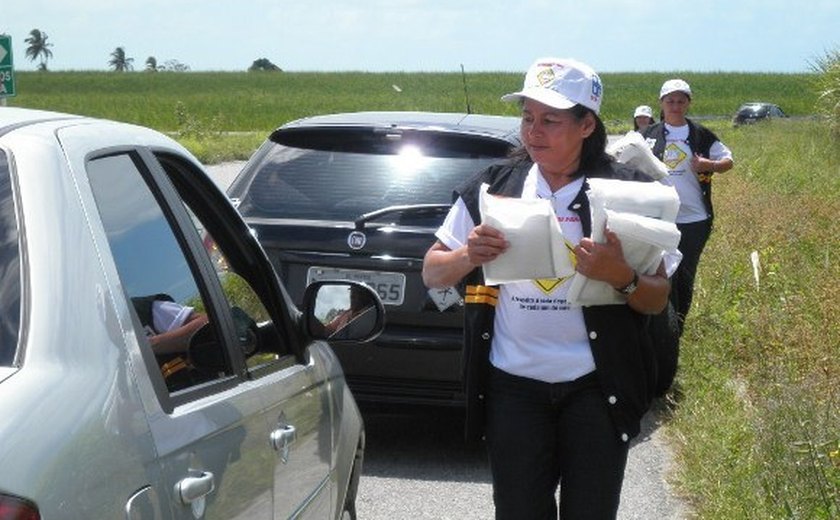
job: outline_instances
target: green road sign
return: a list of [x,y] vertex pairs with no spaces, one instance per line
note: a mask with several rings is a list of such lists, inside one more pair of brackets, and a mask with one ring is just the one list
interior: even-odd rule
[[12,55],[11,37],[7,35],[0,35],[0,98],[15,96],[16,94],[15,90],[14,73]]

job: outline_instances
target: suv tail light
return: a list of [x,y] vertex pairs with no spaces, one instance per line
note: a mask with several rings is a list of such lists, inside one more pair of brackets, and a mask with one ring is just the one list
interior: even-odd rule
[[41,517],[36,506],[32,503],[24,499],[12,496],[0,494],[0,519],[7,520],[40,520]]

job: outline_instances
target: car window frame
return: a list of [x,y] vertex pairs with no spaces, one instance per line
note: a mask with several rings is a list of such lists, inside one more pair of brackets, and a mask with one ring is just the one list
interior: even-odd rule
[[[212,237],[226,254],[226,260],[235,266],[234,272],[240,275],[254,291],[272,320],[279,340],[285,343],[289,350],[288,355],[279,357],[273,361],[249,368],[241,351],[234,347],[242,363],[242,377],[257,380],[294,365],[306,366],[309,362],[307,348],[309,341],[302,333],[300,323],[302,315],[293,303],[261,245],[229,199],[203,170],[183,157],[168,150],[149,150],[155,165],[159,167],[173,196],[178,200],[187,220],[185,224],[194,229],[192,221],[182,204],[187,204],[200,220],[206,225],[213,223]],[[209,275],[224,301],[227,301],[211,261],[199,239],[195,246],[199,248]],[[183,182],[185,197],[181,197],[175,182]],[[229,325],[234,331],[232,320]]]
[[[152,150],[146,147],[117,146],[99,149],[86,155],[85,166],[91,161],[117,155],[126,155],[131,159],[165,216],[185,256],[208,311],[218,325],[225,354],[231,362],[232,373],[224,377],[172,393],[167,388],[154,355],[148,347],[139,349],[153,389],[164,412],[172,413],[176,407],[228,389],[251,379],[257,379],[295,364],[304,365],[308,364],[304,338],[297,333],[300,314],[291,302],[263,250],[230,202],[205,173],[185,157],[168,150]],[[206,212],[198,218],[213,231],[214,239],[225,244],[222,248],[242,254],[230,258],[239,264],[239,271],[252,275],[245,279],[255,291],[278,329],[277,333],[288,347],[290,354],[248,370],[244,355],[236,345],[235,328],[226,297],[212,262],[195,230],[195,226],[184,204],[194,209],[196,203]],[[188,181],[190,198],[182,198],[170,179],[169,174],[160,159],[165,158],[170,166],[179,170],[175,174]],[[135,331],[142,330],[137,313],[133,310],[128,294],[122,295],[129,310]],[[144,341],[138,336],[138,342]]]
[[[194,227],[174,188],[169,182],[166,174],[146,148],[117,146],[99,149],[85,157],[86,176],[89,163],[99,159],[123,155],[132,161],[161,209],[184,256],[208,313],[216,324],[221,348],[229,363],[230,373],[222,377],[175,392],[170,392],[166,385],[157,360],[151,349],[141,345],[140,352],[148,375],[163,410],[171,414],[175,407],[232,388],[245,379],[244,360],[236,358],[242,354],[235,347],[235,329],[229,313],[220,303],[224,298],[218,279],[212,271],[212,265],[208,268],[209,260],[198,237]],[[138,316],[131,303],[129,294],[123,292],[122,295],[130,311],[134,332],[144,330]],[[137,335],[138,342],[145,342],[144,338]]]

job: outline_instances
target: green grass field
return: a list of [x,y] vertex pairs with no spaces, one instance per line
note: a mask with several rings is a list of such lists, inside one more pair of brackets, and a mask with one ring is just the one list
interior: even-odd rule
[[[205,124],[217,124],[226,131],[267,132],[285,122],[301,117],[332,112],[374,110],[415,110],[461,112],[466,110],[464,79],[460,73],[273,73],[203,72],[199,73],[21,72],[16,74],[18,95],[10,100],[10,105],[38,108],[109,117],[168,131],[179,130],[178,106]],[[809,93],[814,74],[770,74],[674,72],[670,73],[616,73],[603,75],[605,90],[602,118],[609,125],[630,125],[633,108],[641,103],[656,107],[660,84],[671,77],[681,77],[690,83],[695,94],[692,107],[693,114],[730,119],[740,103],[747,101],[768,101],[778,103],[791,115],[805,116],[813,113],[815,95]],[[522,73],[471,73],[465,75],[471,110],[477,113],[517,115],[517,107],[499,100],[500,96],[521,87]]]
[[[683,77],[695,90],[691,115],[700,116],[735,153],[736,168],[715,178],[715,228],[701,262],[694,304],[682,345],[676,392],[670,396],[672,416],[665,428],[677,451],[676,483],[702,519],[840,519],[840,289],[839,234],[835,225],[840,209],[840,142],[828,133],[828,125],[815,117],[815,74],[670,73],[604,74],[605,94],[602,116],[611,133],[629,130],[633,107],[643,103],[655,106],[659,87],[666,78]],[[8,105],[72,112],[137,123],[171,133],[206,162],[247,157],[271,129],[297,117],[340,111],[391,110],[465,111],[465,94],[461,74],[357,73],[159,73],[35,72],[18,74],[17,96]],[[500,95],[520,88],[522,74],[478,73],[466,75],[472,112],[516,115],[516,107],[500,102]],[[729,120],[740,103],[757,100],[778,103],[793,119],[733,129]],[[758,257],[757,280],[751,259]]]
[[[522,74],[512,73],[361,73],[258,73],[236,72],[155,73],[71,72],[21,72],[16,75],[18,95],[8,101],[8,105],[53,110],[107,118],[148,126],[174,135],[201,160],[208,163],[247,158],[271,130],[290,120],[323,113],[375,110],[412,110],[454,112],[465,112],[468,98],[471,111],[477,113],[517,115],[517,106],[499,101],[501,95],[521,88]],[[625,73],[603,74],[605,89],[602,117],[610,133],[624,133],[632,127],[631,114],[638,104],[648,104],[656,109],[659,88],[664,80],[674,77],[686,78],[695,93],[692,108],[693,115],[727,124],[739,105],[746,101],[767,101],[779,104],[789,115],[804,117],[813,114],[816,97],[811,86],[817,77],[812,74],[771,74],[674,72],[670,73]]]

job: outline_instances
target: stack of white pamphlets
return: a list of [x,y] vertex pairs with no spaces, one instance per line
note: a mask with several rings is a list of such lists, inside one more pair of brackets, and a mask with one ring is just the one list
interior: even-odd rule
[[562,278],[570,276],[574,273],[574,259],[573,246],[565,240],[550,201],[542,199],[526,199],[496,196],[487,193],[487,184],[481,186],[479,205],[482,222],[501,231],[510,245],[506,252],[483,266],[485,281],[489,286],[520,281],[548,278]]
[[[613,231],[620,239],[625,260],[640,274],[654,274],[665,253],[677,255],[680,233],[674,223],[679,207],[679,198],[674,188],[655,182],[640,182],[593,178],[588,180],[589,188],[588,194],[592,216],[592,239],[598,243],[605,243],[605,229]],[[567,297],[570,303],[581,305],[596,305],[622,303],[627,299],[607,283],[589,279],[579,273],[574,273]]]
[[627,134],[609,144],[606,149],[607,153],[615,158],[617,162],[633,167],[645,173],[655,180],[660,180],[668,176],[669,172],[667,166],[653,154],[650,146],[640,133],[630,130]]
[[[511,245],[506,252],[483,266],[486,284],[491,285],[538,279],[572,277],[567,298],[572,305],[598,305],[623,303],[627,299],[607,283],[590,279],[575,271],[574,244],[569,243],[564,237],[550,202],[544,199],[526,199],[495,196],[487,193],[487,185],[482,185],[479,202],[482,222],[501,231]],[[592,227],[592,240],[604,244],[606,228],[614,231],[621,242],[624,258],[639,274],[655,274],[664,254],[679,255],[677,248],[681,234],[674,223],[679,207],[679,200],[675,188],[655,182],[640,182],[593,178],[588,180]]]

